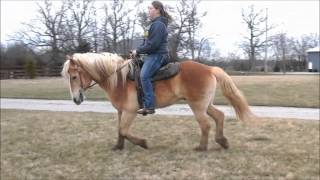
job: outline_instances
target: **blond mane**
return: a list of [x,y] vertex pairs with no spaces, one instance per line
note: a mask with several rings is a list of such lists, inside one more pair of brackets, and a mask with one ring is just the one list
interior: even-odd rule
[[[120,55],[109,53],[75,53],[71,58],[82,68],[91,75],[93,79],[97,82],[102,82],[106,81],[113,90],[118,84],[119,78],[122,78],[122,82],[125,83],[127,75],[129,71],[128,60],[124,60]],[[64,64],[63,69],[61,73],[64,78],[69,78],[68,70],[70,66],[70,60],[67,60]],[[118,73],[120,73],[120,77],[118,77]]]
[[68,60],[64,63],[63,68],[61,72],[62,77],[67,80],[68,80],[70,76],[68,72],[70,65],[70,61]]

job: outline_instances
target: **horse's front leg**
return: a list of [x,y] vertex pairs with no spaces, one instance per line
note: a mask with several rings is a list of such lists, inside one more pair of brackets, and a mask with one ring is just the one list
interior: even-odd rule
[[146,149],[148,148],[146,141],[146,140],[135,136],[131,134],[130,129],[134,119],[136,116],[136,112],[132,112],[124,111],[122,114],[120,124],[120,135],[124,137],[131,142],[136,145],[138,145]]
[[118,138],[117,143],[113,148],[113,150],[122,150],[124,147],[124,141],[125,137],[121,135],[120,130],[121,119],[122,113],[121,111],[118,111]]

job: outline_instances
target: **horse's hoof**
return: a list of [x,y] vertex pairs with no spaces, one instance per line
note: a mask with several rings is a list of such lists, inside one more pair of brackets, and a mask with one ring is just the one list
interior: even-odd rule
[[207,151],[207,146],[196,146],[198,147],[194,148],[194,150],[200,152]]
[[147,149],[148,149],[147,141],[146,140],[142,140],[141,144],[140,145],[142,148]]
[[228,149],[229,148],[229,144],[227,139],[224,137],[220,138],[216,138],[216,142],[221,145],[224,149]]
[[114,151],[123,150],[124,147],[122,146],[116,145],[111,149]]

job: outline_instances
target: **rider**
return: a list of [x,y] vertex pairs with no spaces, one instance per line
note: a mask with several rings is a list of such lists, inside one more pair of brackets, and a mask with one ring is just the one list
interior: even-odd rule
[[149,16],[151,20],[151,24],[149,27],[148,32],[145,33],[145,39],[144,43],[135,50],[132,51],[132,55],[134,56],[138,54],[146,54],[140,75],[142,87],[144,94],[143,100],[144,108],[138,110],[137,113],[142,114],[151,114],[155,113],[155,98],[151,80],[153,75],[157,72],[160,68],[168,63],[168,34],[167,29],[168,23],[172,21],[171,17],[164,9],[163,4],[159,1],[153,1],[148,8]]

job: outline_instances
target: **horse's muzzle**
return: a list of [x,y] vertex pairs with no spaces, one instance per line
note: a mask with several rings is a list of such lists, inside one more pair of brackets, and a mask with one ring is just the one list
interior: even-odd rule
[[81,90],[80,89],[79,96],[78,98],[74,97],[73,100],[75,104],[79,105],[83,102],[84,98],[84,96]]

